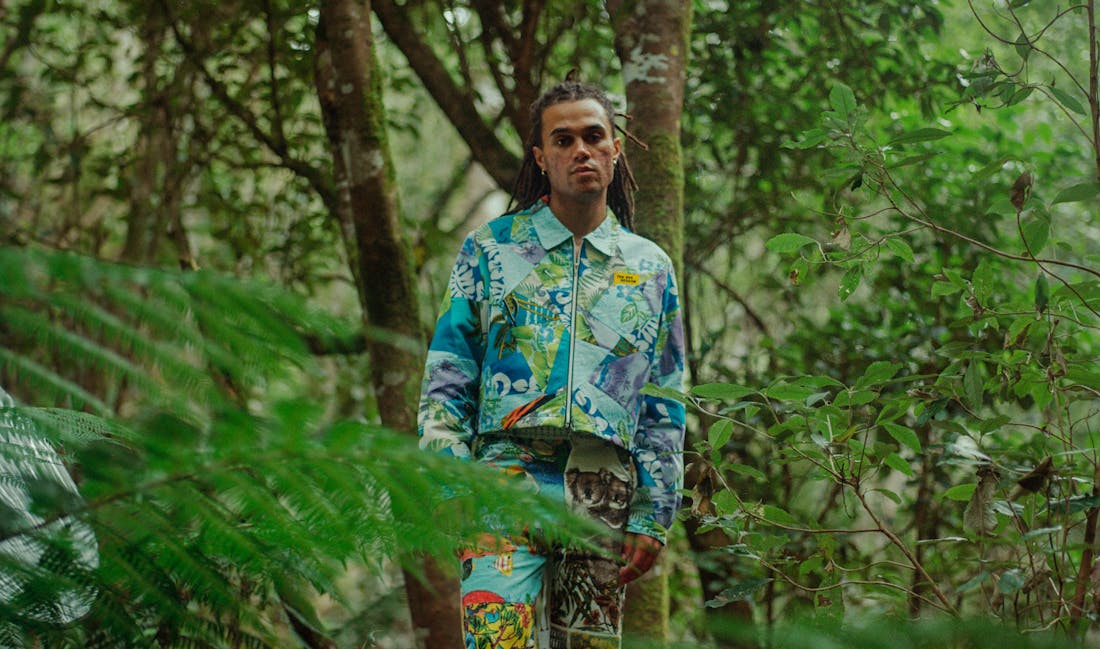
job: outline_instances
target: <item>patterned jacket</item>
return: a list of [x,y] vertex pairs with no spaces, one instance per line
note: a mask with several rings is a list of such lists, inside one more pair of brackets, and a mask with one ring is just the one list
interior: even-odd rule
[[585,237],[576,255],[570,231],[556,219],[544,199],[519,212],[494,219],[467,236],[458,255],[428,354],[418,418],[422,445],[467,458],[476,435],[510,434],[532,437],[591,433],[627,450],[632,455],[639,479],[626,529],[662,540],[680,502],[683,473],[684,406],[676,401],[640,393],[646,383],[682,390],[684,343],[677,289],[670,259],[657,245],[621,227],[610,211],[599,227]]

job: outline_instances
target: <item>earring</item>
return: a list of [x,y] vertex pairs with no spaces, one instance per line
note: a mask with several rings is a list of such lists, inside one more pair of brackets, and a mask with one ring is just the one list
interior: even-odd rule
[[541,174],[544,178],[546,175],[546,171],[544,168],[540,168]]
[[614,159],[613,160],[613,165],[617,166],[618,162],[618,160],[620,159],[616,158]]

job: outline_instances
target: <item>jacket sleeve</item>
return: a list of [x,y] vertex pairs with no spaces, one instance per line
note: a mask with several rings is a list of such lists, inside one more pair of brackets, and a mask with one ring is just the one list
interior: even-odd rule
[[469,458],[471,441],[477,426],[480,373],[485,347],[483,312],[486,302],[484,261],[472,233],[464,242],[452,270],[440,314],[428,352],[418,411],[418,429],[421,447],[462,458]]
[[[638,474],[638,480],[626,531],[644,534],[665,543],[667,532],[682,501],[685,407],[678,401],[650,395],[642,395],[639,425],[634,438],[633,455]],[[670,266],[663,296],[660,324],[648,381],[660,387],[683,390],[684,336],[675,277]]]

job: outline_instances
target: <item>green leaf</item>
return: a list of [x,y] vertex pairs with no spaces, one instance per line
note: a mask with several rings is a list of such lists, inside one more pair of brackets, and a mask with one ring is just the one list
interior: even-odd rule
[[733,602],[746,600],[750,598],[752,594],[768,583],[773,580],[766,578],[755,578],[743,582],[739,582],[733,586],[725,589],[714,598],[706,602],[705,606],[711,608],[717,608]]
[[907,262],[912,263],[915,259],[913,250],[905,240],[899,237],[892,237],[885,240],[884,245],[894,254]]
[[1060,88],[1054,86],[1050,86],[1050,90],[1055,97],[1063,106],[1072,111],[1081,115],[1087,115],[1085,108],[1078,99]]
[[838,295],[842,301],[846,300],[855,290],[858,286],[863,276],[863,270],[862,265],[856,264],[847,270],[847,271],[841,279],[838,289]]
[[1023,535],[1023,539],[1029,539],[1056,533],[1062,532],[1064,528],[1061,526],[1051,526],[1049,527],[1044,527],[1028,531],[1028,532]]
[[1006,595],[1011,594],[1022,588],[1026,581],[1026,577],[1022,570],[1018,569],[1012,569],[1004,572],[998,581],[997,587],[999,592]]
[[896,169],[919,164],[926,161],[941,155],[941,152],[931,152],[918,155],[910,156],[900,160],[892,164],[891,167]]
[[782,401],[803,401],[816,392],[814,388],[786,383],[781,383],[776,385],[771,386],[764,390],[764,395],[771,399]]
[[904,133],[890,140],[889,145],[894,146],[913,143],[937,140],[952,135],[952,132],[941,129],[933,128],[920,128],[915,130]]
[[794,141],[785,141],[781,147],[791,149],[807,149],[815,147],[826,139],[829,135],[829,131],[825,129],[812,129],[801,133],[801,139]]
[[663,398],[681,403],[687,404],[691,403],[690,398],[681,391],[656,385],[651,383],[643,386],[640,392],[645,395]]
[[893,378],[901,368],[901,364],[888,361],[875,361],[867,368],[855,385],[863,387],[880,384]]
[[884,459],[884,463],[888,466],[904,474],[909,477],[914,477],[914,473],[908,461],[906,460],[896,453],[891,453]]
[[848,119],[856,107],[856,100],[853,91],[849,86],[839,82],[834,84],[830,92],[830,104],[834,111],[843,119]]
[[1046,311],[1049,300],[1049,292],[1048,283],[1045,274],[1040,274],[1036,280],[1034,290],[1034,305],[1037,312],[1042,313]]
[[841,407],[848,407],[864,405],[873,401],[877,395],[874,391],[868,390],[858,390],[852,391],[846,390],[838,393],[833,403],[834,406]]
[[1055,204],[1090,200],[1100,195],[1100,183],[1094,182],[1084,182],[1068,187],[1060,191],[1053,200],[1051,204]]
[[1027,36],[1025,33],[1021,32],[1018,37],[1014,45],[1015,50],[1020,57],[1025,63],[1028,59],[1032,49]]
[[977,483],[967,483],[953,486],[945,492],[942,497],[952,500],[965,502],[970,500],[977,487]]
[[771,522],[783,525],[794,526],[798,525],[798,521],[786,511],[784,509],[771,505],[764,505],[762,514],[764,518]]
[[893,439],[899,443],[909,448],[918,454],[922,453],[922,447],[918,436],[913,430],[907,427],[891,423],[885,423],[881,425]]
[[931,294],[933,298],[955,294],[963,288],[952,283],[943,281],[937,281],[932,285]]
[[708,433],[708,441],[713,449],[720,449],[728,442],[732,435],[733,431],[733,421],[726,419],[721,419],[712,424]]
[[723,489],[714,495],[713,501],[720,514],[730,514],[738,510],[739,504],[735,494],[727,489]]
[[1033,211],[1027,218],[1023,219],[1021,226],[1021,235],[1025,243],[1026,248],[1031,254],[1037,257],[1049,240],[1051,227],[1051,221],[1048,214]]
[[1034,86],[1024,86],[1016,90],[1008,99],[1005,103],[1005,107],[1015,105],[1027,99],[1034,91]]
[[759,480],[766,480],[766,475],[762,472],[755,468],[744,464],[734,463],[730,463],[722,466],[727,469],[730,470],[740,475],[744,475]]
[[823,557],[819,554],[814,554],[799,565],[798,573],[800,576],[804,576],[812,572],[821,568],[824,563]]
[[784,254],[795,252],[805,246],[816,242],[812,238],[796,233],[783,233],[769,239],[766,244],[767,249],[773,252]]
[[875,488],[870,491],[880,493],[881,493],[896,504],[902,504],[902,500],[900,496],[895,492],[891,490],[884,488]]
[[1058,499],[1052,500],[1047,503],[1047,508],[1052,511],[1057,511],[1069,514],[1074,514],[1100,506],[1100,495],[1081,495],[1065,499]]
[[980,182],[988,179],[999,171],[1003,169],[1006,163],[1014,159],[1009,156],[1004,156],[992,160],[976,172],[971,179],[975,182]]
[[755,393],[755,390],[734,384],[722,383],[708,383],[694,386],[690,391],[691,394],[705,399],[716,399],[721,400],[734,401]]
[[963,380],[963,384],[964,390],[967,400],[972,408],[979,408],[983,402],[983,384],[984,382],[981,362],[972,359],[968,364]]
[[1002,427],[1011,421],[1010,417],[1006,415],[996,415],[998,416],[983,420],[979,423],[978,430],[984,434],[994,431]]
[[965,582],[956,589],[956,592],[961,593],[968,592],[978,587],[990,577],[992,573],[983,570],[982,572]]

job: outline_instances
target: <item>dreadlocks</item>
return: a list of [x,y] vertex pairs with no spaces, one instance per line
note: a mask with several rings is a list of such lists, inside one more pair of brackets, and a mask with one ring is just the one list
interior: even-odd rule
[[[525,154],[512,193],[509,209],[510,213],[526,208],[550,192],[549,180],[541,171],[534,159],[532,147],[541,146],[542,116],[547,108],[558,103],[594,99],[602,106],[613,129],[615,112],[609,98],[599,87],[568,80],[553,86],[531,105],[531,131],[525,144]],[[634,231],[634,209],[633,192],[637,190],[637,184],[628,163],[624,150],[619,156],[607,194],[607,204],[623,226]]]

